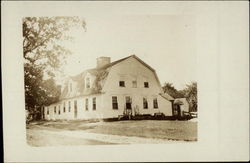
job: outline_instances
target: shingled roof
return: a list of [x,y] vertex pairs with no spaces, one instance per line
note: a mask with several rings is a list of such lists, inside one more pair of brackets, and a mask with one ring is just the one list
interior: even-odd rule
[[[95,94],[97,94],[101,93],[102,88],[108,75],[110,68],[115,65],[131,57],[133,57],[136,59],[148,68],[154,72],[155,76],[160,87],[161,87],[159,80],[154,69],[144,62],[141,59],[134,55],[133,55],[126,57],[119,60],[115,61],[103,66],[98,68],[88,69],[79,74],[74,76],[70,76],[68,80],[65,84],[66,85],[63,89],[61,93],[60,100],[67,99],[79,96]],[[88,73],[96,77],[96,78],[91,88],[85,88],[85,78]],[[76,87],[70,92],[69,93],[68,87],[69,81],[72,80],[75,84],[76,82]],[[169,101],[171,99],[172,101],[172,97],[168,95],[167,100],[168,99]],[[167,95],[165,95],[165,99],[166,97]]]
[[[115,61],[103,66],[98,68],[88,69],[79,74],[74,76],[70,76],[68,80],[65,84],[66,85],[63,89],[61,93],[60,100],[71,98],[84,95],[88,95],[101,93],[102,85],[103,87],[106,78],[109,72],[110,67],[111,67],[132,56],[129,56],[116,61]],[[89,73],[94,76],[96,77],[92,87],[90,88],[85,88],[85,80],[84,80],[87,73]],[[72,80],[75,84],[76,82],[76,88],[70,92],[69,91],[67,85],[68,85],[70,80]]]

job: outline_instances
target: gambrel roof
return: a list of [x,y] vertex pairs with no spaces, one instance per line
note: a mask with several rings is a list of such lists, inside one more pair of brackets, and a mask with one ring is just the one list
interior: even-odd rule
[[[60,100],[70,98],[79,96],[84,95],[88,95],[101,93],[102,86],[104,85],[105,80],[108,75],[110,68],[111,67],[116,64],[119,63],[128,58],[132,56],[130,56],[110,63],[99,68],[88,69],[79,74],[75,76],[70,76],[68,81],[65,83],[65,87],[63,89],[61,93]],[[88,73],[96,77],[92,87],[90,88],[85,88],[85,78]],[[68,87],[70,80],[71,80],[76,84],[76,88],[71,91],[73,92],[69,92]]]
[[[139,61],[141,63],[152,71],[153,71],[157,81],[159,85],[160,88],[161,86],[159,80],[154,69],[147,64],[135,55],[131,55],[131,56],[126,57],[116,61],[110,63],[101,67],[97,68],[90,69],[86,70],[79,74],[78,75],[69,77],[69,79],[66,83],[66,85],[61,93],[60,100],[65,99],[72,98],[74,97],[88,95],[97,94],[101,93],[102,88],[108,75],[110,68],[115,65],[127,59],[132,57]],[[96,78],[95,79],[91,88],[85,88],[85,80],[84,80],[87,74],[89,74]],[[70,81],[72,81],[76,84],[74,89],[73,89],[70,93],[68,89],[68,85]],[[168,100],[172,99],[172,97],[168,95]]]

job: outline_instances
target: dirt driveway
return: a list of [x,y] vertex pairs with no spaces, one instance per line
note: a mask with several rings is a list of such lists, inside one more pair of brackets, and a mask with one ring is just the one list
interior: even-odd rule
[[61,134],[57,132],[53,132],[44,130],[32,129],[33,130],[28,129],[27,132],[27,143],[32,146],[64,146],[69,145],[69,146],[88,145],[97,145],[114,144],[95,140],[78,137],[79,138],[67,136],[63,134]]
[[197,122],[181,121],[161,121],[144,120],[140,121],[128,121],[106,122],[99,122],[91,123],[84,121],[61,121],[32,123],[27,126],[27,144],[34,146],[44,146],[77,145],[93,145],[116,144],[148,144],[165,143],[182,142],[186,141],[192,142],[197,140]]

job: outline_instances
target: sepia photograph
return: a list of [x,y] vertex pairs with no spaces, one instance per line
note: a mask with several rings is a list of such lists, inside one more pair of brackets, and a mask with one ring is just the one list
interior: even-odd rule
[[188,142],[197,141],[197,122],[198,116],[196,70],[196,57],[194,49],[195,33],[195,22],[193,16],[172,16],[164,15],[158,16],[146,15],[138,16],[132,16],[86,17],[88,18],[74,17],[23,17],[23,45],[24,67],[26,124],[27,134],[27,144],[34,146],[75,145],[98,144],[126,144]]
[[1,6],[1,62],[3,133],[4,162],[188,162],[217,161],[249,161],[249,155],[249,5],[247,1],[143,1],[2,1]]

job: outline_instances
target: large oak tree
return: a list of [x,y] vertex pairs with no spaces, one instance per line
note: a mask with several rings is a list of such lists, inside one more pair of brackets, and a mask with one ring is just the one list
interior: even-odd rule
[[[48,105],[58,100],[60,93],[60,87],[56,85],[54,78],[55,76],[55,72],[60,72],[60,67],[65,60],[66,56],[70,54],[70,50],[67,49],[63,46],[62,41],[68,40],[72,39],[68,31],[74,27],[83,28],[85,31],[86,22],[78,17],[25,17],[22,22],[23,30],[23,49],[24,67],[25,89],[25,101],[26,109],[31,113],[37,113],[41,112],[41,106]],[[45,81],[44,76],[48,76]]]

